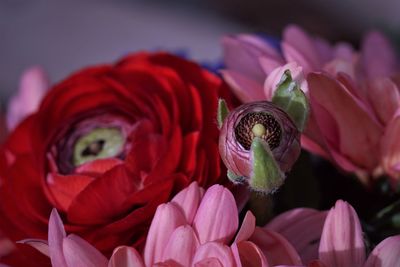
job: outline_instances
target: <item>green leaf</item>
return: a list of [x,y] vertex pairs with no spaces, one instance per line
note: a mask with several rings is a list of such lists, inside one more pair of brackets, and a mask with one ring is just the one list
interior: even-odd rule
[[225,119],[229,114],[229,110],[228,108],[225,100],[221,98],[220,100],[219,98],[218,105],[217,117],[218,123],[218,127],[221,128]]
[[306,96],[297,83],[292,79],[290,71],[286,70],[282,76],[280,83],[277,85],[277,89],[274,94],[272,100],[273,103],[288,113],[288,114],[294,122],[299,130],[302,131],[304,130],[308,117],[309,111],[309,105],[308,100]]

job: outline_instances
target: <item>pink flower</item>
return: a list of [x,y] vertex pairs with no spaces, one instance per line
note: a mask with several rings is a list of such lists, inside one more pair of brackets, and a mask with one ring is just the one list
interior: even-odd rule
[[91,245],[79,237],[72,234],[67,236],[60,218],[56,210],[52,212],[49,225],[49,241],[32,239],[20,241],[34,247],[51,258],[52,266],[59,267],[86,266],[130,267],[161,266],[232,266],[257,266],[264,267],[282,264],[300,265],[301,261],[296,251],[284,237],[273,231],[260,228],[255,226],[255,217],[248,211],[238,232],[238,211],[232,193],[227,189],[219,185],[211,186],[206,192],[194,182],[187,188],[178,193],[171,202],[160,205],[151,224],[145,246],[143,257],[132,247],[119,247],[115,249],[109,261]]
[[[274,219],[266,228],[275,230],[283,234],[294,246],[302,254],[303,264],[307,264],[307,266],[317,266],[338,267],[342,266],[363,267],[386,267],[399,266],[400,262],[400,235],[388,237],[376,246],[372,252],[367,256],[361,227],[359,219],[352,206],[346,202],[339,200],[333,208],[328,213],[320,212],[308,209],[296,209],[283,214]],[[326,215],[326,218],[322,229],[320,225]],[[319,242],[318,251],[315,246]],[[309,242],[313,240],[315,244]]]
[[278,82],[284,70],[289,69],[295,79],[310,98],[311,113],[307,127],[302,137],[302,146],[312,152],[329,159],[344,170],[358,174],[363,182],[369,183],[372,176],[382,175],[382,170],[393,178],[395,184],[400,177],[400,148],[395,145],[398,128],[398,120],[393,117],[400,108],[399,76],[392,76],[398,71],[395,53],[387,39],[377,32],[370,32],[363,41],[360,51],[355,51],[348,43],[339,43],[332,45],[321,39],[309,36],[297,26],[289,26],[284,31],[281,46],[281,53],[257,36],[245,35],[225,37],[223,41],[227,69],[222,72],[226,80],[233,88],[239,98],[246,102],[271,98]]
[[8,130],[12,130],[26,117],[37,110],[42,99],[46,92],[49,87],[49,82],[47,77],[43,70],[39,67],[31,67],[25,71],[22,75],[20,82],[20,86],[17,93],[11,98],[8,106],[7,115],[7,124]]

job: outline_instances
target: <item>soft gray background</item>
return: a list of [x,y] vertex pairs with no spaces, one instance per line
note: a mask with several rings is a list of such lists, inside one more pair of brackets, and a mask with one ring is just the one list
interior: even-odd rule
[[278,34],[286,24],[294,22],[317,34],[323,35],[331,40],[346,38],[356,43],[365,30],[372,27],[383,30],[395,37],[399,35],[400,19],[400,1],[396,0],[379,1],[371,0],[358,1],[312,0],[303,1],[287,0],[278,1],[258,0],[208,0],[166,1],[100,0],[0,0],[0,101],[4,104],[9,96],[18,86],[18,77],[23,70],[32,65],[42,65],[48,72],[52,82],[57,82],[73,71],[90,64],[114,61],[128,52],[143,49],[152,50],[160,48],[173,50],[187,48],[195,59],[214,59],[220,56],[219,38],[222,34],[246,31],[262,31],[272,34]]

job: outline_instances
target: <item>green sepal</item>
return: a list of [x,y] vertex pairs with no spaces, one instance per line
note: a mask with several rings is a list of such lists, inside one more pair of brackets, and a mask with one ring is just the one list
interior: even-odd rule
[[244,177],[237,175],[231,171],[229,169],[227,172],[227,176],[231,182],[235,183],[236,184],[241,183],[245,180]]
[[262,139],[258,137],[255,137],[252,142],[250,152],[251,152],[252,168],[252,172],[249,183],[250,187],[254,190],[260,192],[266,193],[266,194],[274,192],[277,189],[283,184],[285,177],[274,157],[267,143]]
[[272,100],[273,103],[288,113],[288,114],[296,125],[299,131],[303,131],[305,127],[308,118],[309,110],[309,105],[308,100],[306,96],[297,83],[292,79],[291,75],[290,70],[286,70],[282,76],[280,81],[274,94]]
[[229,114],[229,110],[227,106],[226,102],[224,99],[220,98],[218,102],[218,109],[217,113],[218,127],[221,128],[225,119]]

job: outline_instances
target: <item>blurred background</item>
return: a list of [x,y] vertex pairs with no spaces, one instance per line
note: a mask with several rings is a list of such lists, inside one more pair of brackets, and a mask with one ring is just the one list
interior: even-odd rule
[[356,1],[314,0],[301,1],[285,0],[278,1],[258,0],[170,0],[166,1],[154,0],[0,0],[0,102],[4,106],[11,93],[17,88],[19,76],[24,69],[34,65],[41,65],[49,74],[50,80],[54,83],[59,81],[70,73],[87,65],[113,61],[130,52],[138,50],[150,50],[167,49],[173,51],[186,50],[190,56],[195,59],[208,61],[220,58],[221,53],[219,45],[220,37],[224,34],[248,31],[255,32],[264,32],[278,37],[287,23],[296,23],[313,33],[320,35],[332,41],[343,39],[348,40],[356,45],[367,29],[374,28],[384,31],[396,42],[399,36],[400,18],[400,0],[377,1],[373,0]]

